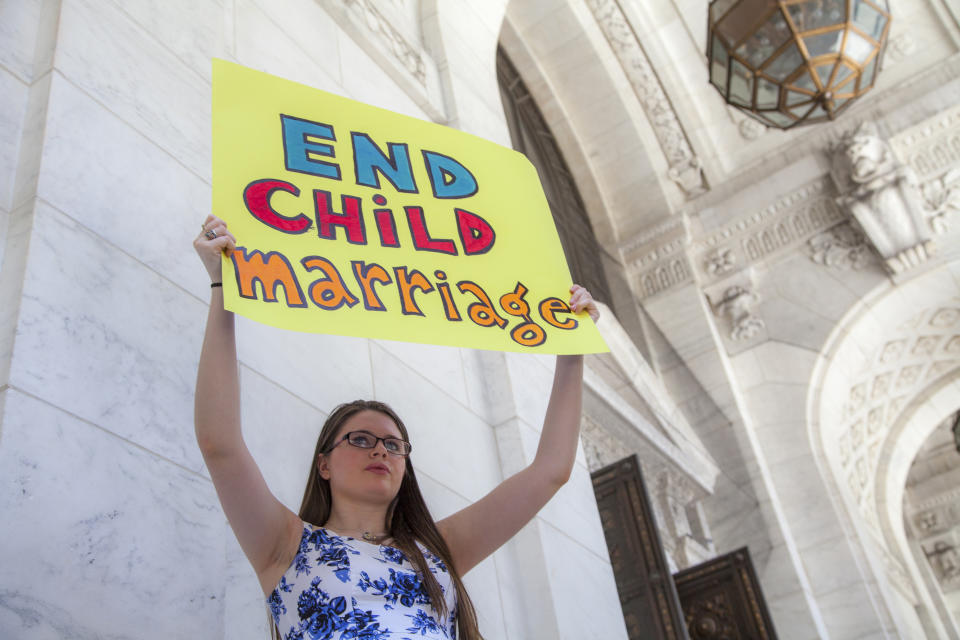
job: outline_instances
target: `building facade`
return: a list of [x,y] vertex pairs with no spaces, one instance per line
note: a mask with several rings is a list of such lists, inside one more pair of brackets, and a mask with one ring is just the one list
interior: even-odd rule
[[[671,569],[680,570],[747,545],[779,637],[789,639],[960,638],[960,458],[951,437],[960,405],[960,9],[954,0],[902,0],[896,6],[877,87],[834,122],[783,132],[768,129],[726,105],[707,81],[705,6],[687,0],[28,0],[0,0],[0,609],[0,638],[268,637],[262,593],[223,516],[193,438],[193,388],[208,299],[207,281],[190,245],[210,207],[210,59],[217,57],[525,150],[540,170],[575,276],[590,282],[608,308],[599,326],[612,351],[588,358],[581,449],[571,481],[519,535],[466,576],[487,639],[628,637],[589,473],[629,455],[638,455]],[[550,387],[551,358],[281,331],[238,320],[245,437],[271,488],[292,509],[299,505],[317,431],[333,405],[359,396],[384,400],[406,417],[421,485],[437,519],[477,499],[532,459]]]

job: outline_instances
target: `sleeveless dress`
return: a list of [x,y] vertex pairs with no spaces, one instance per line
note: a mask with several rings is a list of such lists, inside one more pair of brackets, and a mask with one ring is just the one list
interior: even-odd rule
[[266,602],[283,640],[454,640],[456,636],[456,592],[444,562],[417,543],[444,594],[448,612],[446,619],[440,619],[439,611],[434,608],[419,575],[402,551],[394,547],[372,544],[362,540],[338,535],[331,531],[304,523],[299,549],[293,561]]

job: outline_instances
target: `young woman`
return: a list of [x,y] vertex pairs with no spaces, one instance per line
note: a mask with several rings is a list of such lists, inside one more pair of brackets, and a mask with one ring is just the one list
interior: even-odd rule
[[[194,245],[208,272],[213,286],[196,387],[195,422],[197,439],[226,516],[259,579],[276,627],[272,631],[285,639],[386,639],[415,638],[472,640],[480,638],[476,615],[460,578],[520,530],[570,477],[579,436],[583,356],[557,356],[553,386],[535,459],[528,467],[503,482],[481,500],[436,523],[432,520],[420,492],[409,457],[412,448],[403,422],[386,404],[361,400],[336,407],[321,430],[299,515],[292,512],[272,495],[243,440],[240,422],[240,398],[233,314],[224,310],[221,284],[221,253],[235,248],[235,240],[221,219],[209,215]],[[569,307],[598,319],[598,309],[587,290],[572,286]]]

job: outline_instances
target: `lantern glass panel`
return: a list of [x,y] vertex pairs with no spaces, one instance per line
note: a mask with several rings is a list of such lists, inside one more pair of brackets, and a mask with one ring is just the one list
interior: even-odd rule
[[811,77],[808,70],[805,70],[798,78],[794,79],[791,83],[792,86],[799,89],[808,91],[815,94],[819,89]]
[[787,91],[786,98],[786,104],[789,108],[798,104],[807,103],[812,100],[813,96],[795,91]]
[[839,86],[851,76],[855,72],[852,68],[845,64],[841,63],[834,78],[833,83],[834,86]]
[[712,48],[711,81],[722,93],[726,93],[726,87],[728,71],[728,55],[727,51],[720,41],[719,37],[714,34]]
[[775,125],[781,128],[787,128],[795,123],[794,119],[785,114],[778,112],[764,112],[763,115]]
[[856,88],[856,84],[855,80],[860,76],[855,74],[845,79],[842,83],[835,82],[832,91],[834,95],[843,94],[850,96],[854,95]]
[[763,77],[757,77],[757,100],[756,107],[760,109],[769,109],[776,108],[779,103],[779,86]]
[[830,77],[835,66],[833,62],[820,65],[816,67],[816,70],[822,87],[827,88],[830,84]]
[[836,24],[843,20],[844,0],[810,0],[806,2],[790,5],[788,11],[798,31],[804,32]]
[[811,58],[816,58],[823,55],[839,53],[843,34],[843,29],[829,32],[803,38],[808,53]]
[[823,106],[818,104],[807,116],[807,120],[811,121],[821,119],[827,118],[828,114],[826,110]]
[[803,60],[796,44],[792,43],[789,47],[774,60],[770,65],[765,68],[765,73],[778,82],[782,82],[786,77],[790,75],[801,65]]
[[865,68],[861,77],[859,87],[861,91],[873,84],[877,61],[879,56],[875,56]]
[[736,47],[740,42],[751,36],[756,28],[767,20],[772,12],[777,10],[777,3],[773,0],[738,0],[715,26],[715,30],[720,33],[732,48]]
[[755,120],[759,121],[761,123],[766,127],[776,127],[776,125],[761,114],[755,113],[750,114],[753,115]]
[[864,0],[854,0],[851,4],[851,16],[854,24],[872,39],[878,41],[883,32],[887,22],[886,16]]
[[708,39],[710,81],[724,96],[727,102],[768,125],[785,129],[811,122],[821,122],[835,117],[875,84],[890,23],[889,0],[709,0],[710,29]]
[[737,54],[747,60],[748,64],[754,69],[758,68],[778,49],[791,37],[791,33],[780,11],[776,11],[771,14],[770,18],[737,48]]
[[838,98],[833,100],[832,109],[834,116],[846,105],[850,102],[851,98]]
[[729,100],[734,103],[744,106],[752,106],[753,81],[753,74],[741,63],[735,59],[732,62]]
[[848,30],[847,35],[846,43],[843,54],[858,64],[864,64],[876,47],[867,40],[852,30]]
[[710,5],[710,20],[714,23],[722,17],[737,0],[717,0]]

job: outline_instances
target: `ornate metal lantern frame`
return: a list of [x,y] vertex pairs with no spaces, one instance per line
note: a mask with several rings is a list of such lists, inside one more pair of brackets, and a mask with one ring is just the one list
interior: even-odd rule
[[709,6],[707,50],[709,61],[710,81],[727,102],[769,126],[786,129],[802,124],[832,120],[874,86],[889,32],[891,20],[887,0],[712,0]]

